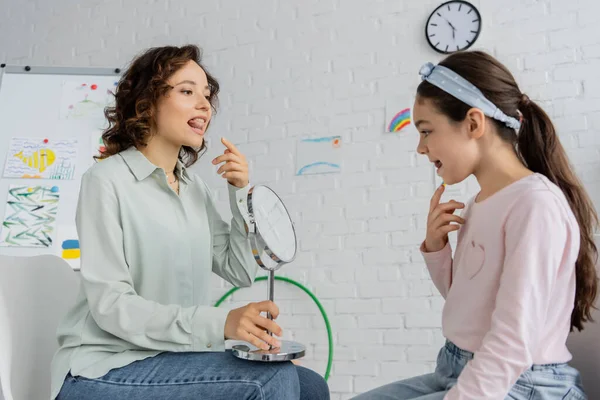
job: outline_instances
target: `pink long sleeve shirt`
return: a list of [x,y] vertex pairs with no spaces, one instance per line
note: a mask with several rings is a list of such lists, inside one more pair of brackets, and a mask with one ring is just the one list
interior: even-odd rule
[[521,374],[533,364],[564,363],[572,358],[566,346],[575,294],[575,266],[580,244],[579,227],[566,199],[561,190],[541,174],[533,174],[508,186],[481,202],[470,201],[461,214],[466,221],[458,233],[457,247],[453,260],[450,245],[437,252],[427,253],[422,246],[424,258],[433,281],[445,300],[442,322],[444,336],[458,346],[475,354],[460,375],[457,383],[446,396],[446,400],[503,399]]

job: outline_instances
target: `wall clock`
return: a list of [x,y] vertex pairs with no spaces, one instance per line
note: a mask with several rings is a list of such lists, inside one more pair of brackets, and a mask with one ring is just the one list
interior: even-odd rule
[[472,46],[479,36],[482,27],[480,14],[476,7],[465,1],[456,0],[449,1],[437,7],[428,18],[425,30],[426,39],[432,48],[439,53],[446,54],[467,49]]

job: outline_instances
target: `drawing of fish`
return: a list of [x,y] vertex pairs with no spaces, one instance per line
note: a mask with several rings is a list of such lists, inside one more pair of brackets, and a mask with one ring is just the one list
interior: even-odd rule
[[25,164],[32,168],[39,170],[40,173],[43,173],[47,168],[53,164],[56,158],[54,151],[50,149],[41,149],[36,151],[30,156],[24,156],[22,150],[13,156],[21,160]]

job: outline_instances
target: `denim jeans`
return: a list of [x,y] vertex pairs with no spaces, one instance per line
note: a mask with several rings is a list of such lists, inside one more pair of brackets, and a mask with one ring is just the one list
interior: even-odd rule
[[280,363],[253,362],[236,358],[230,351],[216,353],[180,353],[166,352],[110,371],[102,377],[93,379],[68,374],[56,400],[98,400],[102,399],[121,400],[194,400],[198,399],[223,400],[263,399],[290,400],[312,400],[329,399],[329,389],[324,379],[314,371],[294,365],[290,362]]
[[[405,400],[409,399],[428,400],[442,400],[447,393],[456,383],[458,377],[468,361],[473,358],[473,353],[461,349],[449,342],[439,351],[435,373],[415,377],[383,386],[365,393],[354,398],[356,400]],[[522,374],[505,399],[520,400],[586,400],[579,374],[577,370],[565,364],[549,364],[547,365],[534,365]]]

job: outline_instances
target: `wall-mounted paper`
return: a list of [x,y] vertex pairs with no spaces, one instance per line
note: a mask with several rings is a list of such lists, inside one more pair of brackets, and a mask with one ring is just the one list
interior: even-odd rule
[[7,155],[4,173],[4,178],[30,178],[53,179],[73,179],[77,158],[77,139],[72,139],[56,140],[33,138],[13,138],[10,143],[9,151]]
[[341,136],[333,136],[329,137],[301,139],[298,143],[297,154],[296,175],[320,174],[327,173],[336,173],[341,171]]
[[411,112],[410,108],[400,107],[393,105],[388,104],[386,107],[386,132],[398,132],[400,131],[411,123]]
[[59,198],[59,188],[55,186],[37,186],[11,185],[9,189],[4,220],[0,237],[0,246],[7,247],[51,247],[55,227]]
[[76,228],[75,226],[70,226],[66,225],[64,226],[59,226],[57,230],[57,237],[55,249],[58,256],[62,258],[70,264],[73,269],[80,269],[80,252],[79,241]]
[[102,131],[98,131],[100,132],[95,132],[92,134],[91,141],[91,149],[92,163],[94,160],[93,156],[98,156],[105,150],[105,146],[102,137]]
[[104,118],[104,109],[113,102],[115,89],[117,85],[116,81],[110,83],[104,82],[95,82],[68,81],[63,82],[60,113],[60,119],[75,119]]

